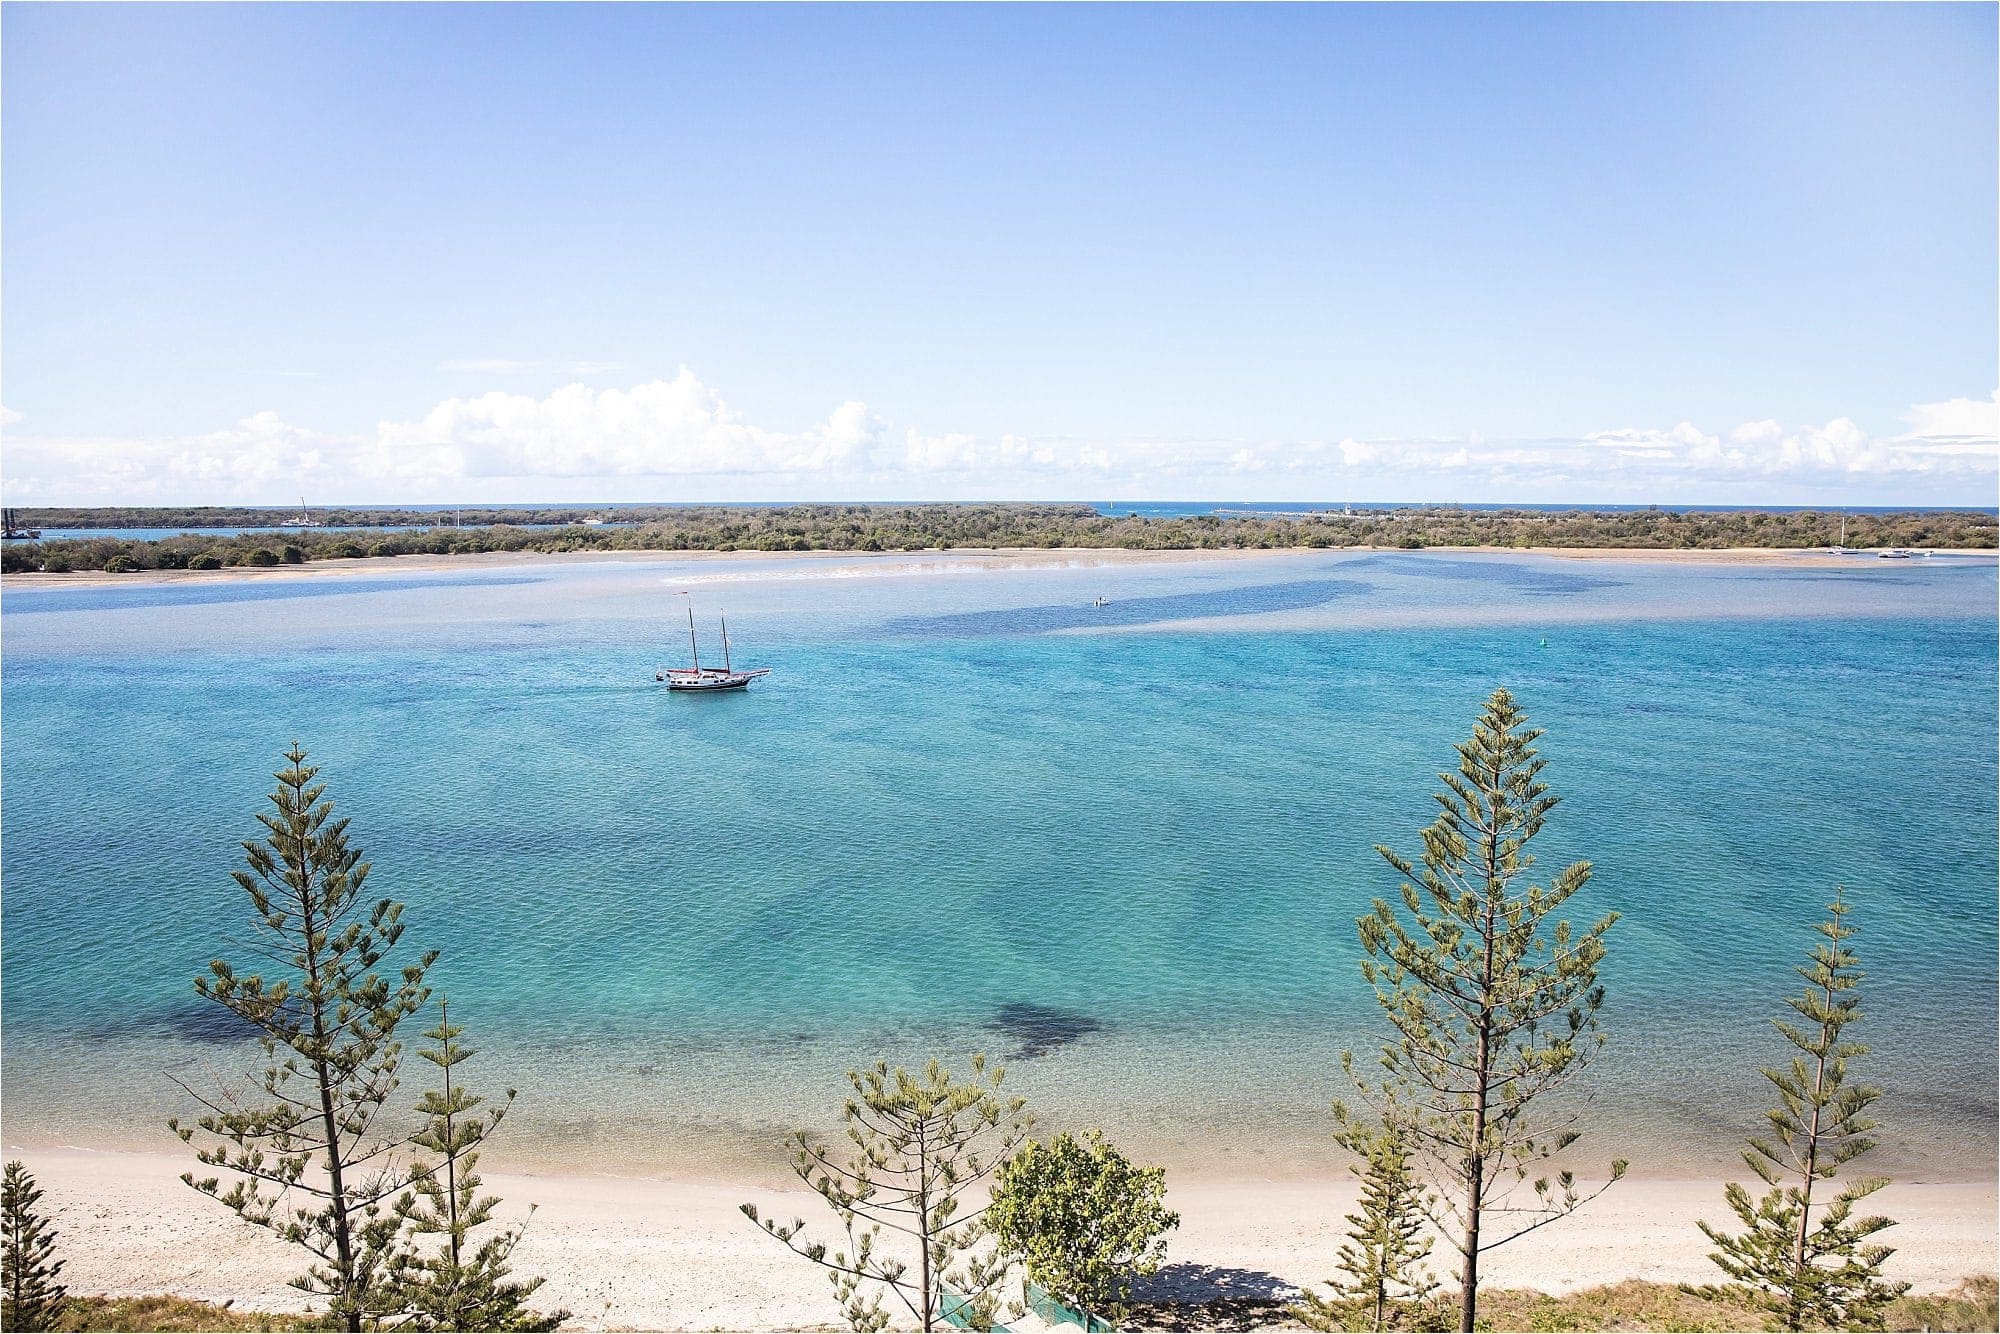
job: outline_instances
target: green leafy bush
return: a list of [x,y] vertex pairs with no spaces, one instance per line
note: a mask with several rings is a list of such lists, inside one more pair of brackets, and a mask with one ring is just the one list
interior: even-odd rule
[[1165,1255],[1165,1234],[1179,1225],[1179,1215],[1163,1207],[1165,1169],[1136,1166],[1096,1130],[1079,1139],[1065,1131],[1046,1143],[1031,1141],[1002,1166],[986,1221],[1003,1255],[1024,1261],[1029,1278],[1064,1306],[1083,1315],[1086,1330],[1101,1320],[1115,1325],[1125,1318],[1132,1277],[1156,1272]]

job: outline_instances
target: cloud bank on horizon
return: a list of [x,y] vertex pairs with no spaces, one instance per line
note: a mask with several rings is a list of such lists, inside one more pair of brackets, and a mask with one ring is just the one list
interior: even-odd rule
[[[1912,405],[1895,433],[1874,432],[1845,417],[1821,423],[1744,422],[1720,431],[1696,424],[1605,428],[1569,438],[1318,439],[1267,441],[1139,438],[1108,440],[936,433],[890,421],[860,401],[844,401],[808,430],[782,431],[754,424],[685,366],[674,377],[603,390],[573,382],[542,397],[502,391],[445,399],[418,419],[381,421],[370,435],[327,434],[264,410],[225,428],[189,437],[42,436],[19,430],[23,415],[0,408],[7,430],[0,471],[9,502],[22,505],[283,504],[306,494],[323,504],[741,501],[803,499],[1233,499],[1912,504],[1991,506],[2000,483],[2000,394]],[[498,375],[534,364],[493,362],[479,368]]]

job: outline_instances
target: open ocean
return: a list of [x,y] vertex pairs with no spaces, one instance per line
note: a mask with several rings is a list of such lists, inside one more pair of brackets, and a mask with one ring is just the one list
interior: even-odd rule
[[[173,1082],[253,1069],[258,1056],[193,996],[190,981],[216,955],[247,964],[247,902],[230,879],[288,741],[305,742],[374,868],[370,890],[407,901],[407,947],[443,950],[432,978],[479,1049],[472,1081],[521,1091],[495,1156],[580,1170],[781,1173],[786,1130],[835,1121],[850,1065],[992,1051],[1048,1125],[1092,1125],[1178,1169],[1249,1177],[1334,1169],[1326,1103],[1345,1093],[1340,1050],[1369,1053],[1383,1029],[1358,970],[1354,918],[1398,883],[1371,846],[1416,852],[1436,781],[1493,686],[1507,685],[1547,733],[1545,779],[1565,798],[1540,842],[1542,871],[1588,856],[1597,872],[1572,915],[1624,914],[1608,940],[1605,1056],[1579,1086],[1595,1094],[1573,1159],[1586,1174],[1617,1153],[1656,1177],[1740,1171],[1734,1150],[1770,1101],[1757,1069],[1788,1055],[1770,1026],[1836,883],[1849,887],[1868,971],[1857,1075],[1885,1086],[1875,1168],[1918,1179],[1991,1179],[1996,1167],[1996,568],[1984,559],[1717,566],[1438,552],[1287,554],[1109,564],[1042,552],[987,570],[973,557],[627,559],[160,584],[5,588],[0,858],[7,1142],[172,1148],[164,1118],[189,1107]],[[668,696],[652,671],[685,658],[685,588],[701,613],[705,658],[726,608],[739,663],[775,669],[739,697]]]

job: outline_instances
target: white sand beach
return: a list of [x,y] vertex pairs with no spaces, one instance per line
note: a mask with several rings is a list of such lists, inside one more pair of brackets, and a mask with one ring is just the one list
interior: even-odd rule
[[[510,1219],[538,1206],[517,1258],[521,1272],[546,1275],[545,1299],[574,1312],[571,1328],[621,1330],[816,1329],[840,1326],[827,1282],[819,1271],[755,1229],[737,1210],[744,1200],[782,1218],[803,1217],[815,1228],[832,1218],[815,1196],[713,1182],[495,1173],[486,1179]],[[68,1263],[63,1275],[73,1291],[116,1295],[167,1292],[247,1309],[296,1310],[305,1304],[285,1283],[300,1267],[297,1255],[177,1180],[192,1158],[173,1154],[10,1148],[39,1178]],[[1285,1295],[1330,1273],[1354,1190],[1345,1180],[1204,1182],[1170,1187],[1168,1202],[1183,1216],[1155,1290],[1183,1298]],[[1726,1221],[1720,1182],[1627,1179],[1576,1216],[1488,1256],[1485,1274],[1490,1285],[1564,1291],[1633,1277],[1666,1282],[1715,1279],[1696,1220]],[[1991,1183],[1897,1183],[1870,1201],[1899,1223],[1882,1238],[1898,1248],[1888,1271],[1924,1291],[1948,1290],[1965,1276],[1996,1269],[1996,1187]]]

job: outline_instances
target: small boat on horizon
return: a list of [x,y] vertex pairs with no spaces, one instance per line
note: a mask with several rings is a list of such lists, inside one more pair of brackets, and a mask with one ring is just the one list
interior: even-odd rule
[[325,526],[324,522],[313,517],[302,496],[301,503],[301,509],[298,515],[281,520],[278,526],[282,528],[320,528]]
[[1910,550],[1897,548],[1884,548],[1876,552],[1877,559],[1896,560],[1910,559],[1913,554]]
[[666,684],[670,691],[713,692],[745,689],[752,680],[770,674],[771,668],[760,668],[738,672],[734,670],[730,655],[730,645],[725,616],[719,616],[724,656],[723,668],[703,667],[700,662],[693,611],[690,603],[688,614],[692,667],[656,669],[656,681]]

